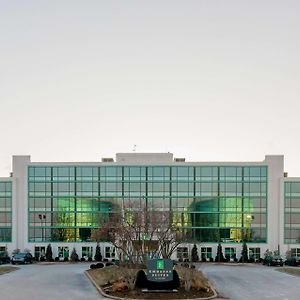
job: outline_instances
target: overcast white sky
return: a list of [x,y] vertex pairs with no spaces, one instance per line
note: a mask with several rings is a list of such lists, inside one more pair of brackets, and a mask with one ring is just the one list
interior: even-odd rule
[[285,170],[292,176],[300,176],[300,54],[300,0],[205,0],[185,1],[169,0],[136,1],[66,0],[0,0],[0,176],[7,176],[11,170],[11,155],[31,154],[33,161],[98,161],[103,157],[113,157],[116,152],[131,152],[135,143],[139,152],[173,152],[176,157],[185,157],[190,161],[244,161],[263,160],[265,154],[285,154]]

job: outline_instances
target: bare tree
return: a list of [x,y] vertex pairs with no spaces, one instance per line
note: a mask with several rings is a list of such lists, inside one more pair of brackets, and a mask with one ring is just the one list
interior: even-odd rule
[[172,214],[168,211],[149,210],[145,208],[142,210],[137,210],[131,207],[128,207],[121,212],[111,215],[109,220],[100,225],[100,228],[94,232],[93,239],[97,241],[108,241],[115,247],[119,254],[121,260],[127,259],[131,264],[142,263],[146,262],[147,257],[157,257],[170,258],[176,249],[178,245],[184,241],[186,237],[181,230],[176,227],[172,220]]

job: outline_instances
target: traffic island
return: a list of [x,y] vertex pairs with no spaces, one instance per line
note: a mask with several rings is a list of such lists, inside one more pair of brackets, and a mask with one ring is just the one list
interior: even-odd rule
[[160,291],[156,289],[147,289],[147,293],[144,288],[136,286],[137,273],[142,271],[147,272],[147,270],[136,269],[132,268],[124,267],[111,266],[106,268],[89,270],[85,272],[87,276],[102,296],[114,299],[212,299],[217,297],[217,293],[204,276],[201,271],[191,268],[176,266],[174,269],[179,277],[179,287],[175,290],[168,289]]

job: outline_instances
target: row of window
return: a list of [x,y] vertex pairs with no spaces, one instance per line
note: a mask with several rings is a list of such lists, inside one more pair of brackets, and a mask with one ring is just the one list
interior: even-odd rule
[[12,238],[12,182],[8,181],[1,181],[0,184],[0,242],[11,242]]
[[65,197],[55,198],[57,197],[39,198],[29,198],[29,207],[30,211],[93,211],[111,211],[115,210],[119,211],[123,207],[134,207],[138,209],[146,206],[149,209],[156,207],[170,209],[173,211],[206,212],[227,212],[231,211],[242,212],[266,212],[267,201],[266,198],[225,198],[221,197],[209,198],[172,198],[168,197],[160,198],[108,198],[78,198],[80,197],[73,198]]
[[105,183],[78,183],[66,182],[64,183],[29,183],[29,196],[67,196],[71,195],[84,196],[105,196],[109,195],[116,196],[178,196],[238,196],[267,196],[267,183],[201,183],[174,183],[170,184],[160,183],[119,183],[115,182]]
[[[85,246],[81,248],[81,257],[86,259],[89,258],[93,258],[94,254],[94,248],[91,246]],[[61,258],[65,258],[65,257],[69,258],[71,253],[69,247],[67,246],[58,246],[57,249],[58,257]],[[115,257],[115,248],[110,246],[106,246],[105,248],[104,246],[104,254],[103,258],[112,259],[116,258]],[[34,256],[38,259],[42,258],[40,257],[45,257],[46,251],[46,247],[44,246],[35,246],[34,251]]]
[[[201,247],[200,254],[201,261],[202,260],[206,260],[213,259],[212,252],[212,247]],[[181,260],[188,259],[189,259],[190,256],[188,247],[178,247],[177,250],[177,259],[183,259]],[[248,257],[258,261],[261,257],[260,248],[251,248],[251,246],[248,250]],[[225,254],[224,256],[228,259],[232,259],[236,258],[236,248],[234,247],[226,247],[224,248]]]
[[59,167],[29,167],[29,177],[66,177],[70,178],[75,177],[131,177],[172,177],[170,176],[179,177],[243,177],[267,177],[267,167],[263,166],[244,167],[232,166],[228,167],[206,166],[193,167],[183,166],[174,167],[176,166],[138,167],[124,167],[120,166],[116,167],[103,167],[105,166],[98,167],[63,166]]
[[300,243],[300,182],[284,182],[284,187],[285,207],[284,224],[285,227],[284,232],[284,243]]

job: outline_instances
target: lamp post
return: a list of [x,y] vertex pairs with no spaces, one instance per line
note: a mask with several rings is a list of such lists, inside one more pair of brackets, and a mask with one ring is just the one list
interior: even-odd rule
[[46,214],[39,214],[39,218],[41,222],[42,236],[42,241],[44,241],[44,233],[43,220],[46,224]]

